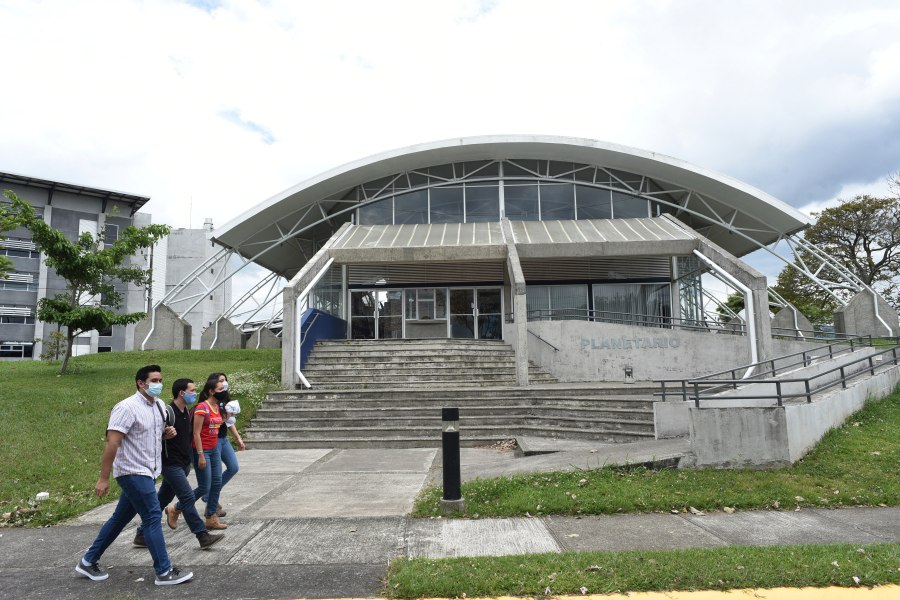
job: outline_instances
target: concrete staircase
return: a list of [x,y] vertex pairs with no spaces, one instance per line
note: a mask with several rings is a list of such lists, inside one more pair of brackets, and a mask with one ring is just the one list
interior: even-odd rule
[[[502,341],[479,340],[435,339],[431,340],[331,340],[318,342],[303,369],[304,375],[315,389],[379,389],[384,387],[413,389],[500,386],[516,386],[514,349]],[[534,365],[529,365],[529,381],[535,383],[553,383],[557,380]]]
[[255,448],[390,447],[438,447],[441,442],[441,406],[455,406],[460,408],[461,443],[466,446],[484,445],[525,435],[608,443],[654,439],[652,387],[559,383],[532,364],[530,370],[531,385],[526,388],[515,387],[514,350],[503,342],[462,340],[399,340],[395,341],[331,341],[317,344],[304,371],[313,389],[270,393],[244,438]]

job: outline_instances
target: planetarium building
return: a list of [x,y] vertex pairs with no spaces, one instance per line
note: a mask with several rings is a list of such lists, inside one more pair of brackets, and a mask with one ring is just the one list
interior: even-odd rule
[[[438,338],[504,341],[516,351],[518,385],[528,385],[528,360],[550,371],[560,381],[620,381],[626,368],[639,380],[707,373],[791,351],[809,324],[787,305],[772,321],[768,307],[774,302],[764,277],[740,258],[784,240],[800,243],[795,235],[809,224],[808,218],[783,202],[738,180],[660,154],[592,140],[541,136],[485,136],[422,144],[363,159],[317,176],[265,201],[213,233],[213,241],[289,280],[283,295],[283,382],[287,387],[306,383],[302,370],[306,346],[321,337],[376,340]],[[724,329],[720,319],[707,316],[703,276],[714,276],[745,296],[747,310]],[[313,313],[325,316],[315,328],[309,321]]]

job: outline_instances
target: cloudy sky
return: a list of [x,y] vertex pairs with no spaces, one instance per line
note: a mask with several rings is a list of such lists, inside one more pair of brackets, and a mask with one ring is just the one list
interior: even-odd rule
[[887,194],[886,177],[900,167],[900,4],[894,0],[632,0],[544,1],[517,0],[307,1],[293,0],[0,0],[3,46],[0,104],[0,171],[148,195],[154,220],[177,227],[200,226],[207,216],[218,226],[280,191],[337,165],[393,148],[459,136],[526,133],[592,138],[660,152],[742,179],[802,210],[815,210],[857,193]]

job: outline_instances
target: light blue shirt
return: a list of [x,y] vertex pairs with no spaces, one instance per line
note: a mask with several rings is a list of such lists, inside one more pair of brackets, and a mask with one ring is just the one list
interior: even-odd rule
[[143,475],[156,479],[161,473],[162,438],[165,425],[164,419],[157,407],[159,400],[149,402],[139,391],[134,395],[119,402],[112,409],[107,429],[122,432],[124,436],[113,463],[113,478],[128,475]]

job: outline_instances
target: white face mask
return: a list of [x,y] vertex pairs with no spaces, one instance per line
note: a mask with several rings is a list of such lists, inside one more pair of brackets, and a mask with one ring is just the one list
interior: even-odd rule
[[163,385],[160,381],[155,383],[149,383],[147,387],[147,393],[151,396],[155,398],[159,396],[163,389]]
[[229,384],[227,380],[223,382],[223,391],[228,391],[229,389]]

